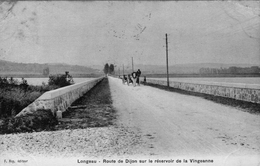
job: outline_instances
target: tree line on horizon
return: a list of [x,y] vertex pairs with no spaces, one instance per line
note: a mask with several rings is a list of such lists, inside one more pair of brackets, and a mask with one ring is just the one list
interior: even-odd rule
[[228,68],[200,68],[199,73],[202,74],[259,74],[260,72],[260,68],[258,66],[244,67],[240,67],[232,66]]
[[50,74],[56,74],[63,73],[66,71],[70,71],[70,73],[93,73],[97,73],[98,70],[90,67],[76,65],[62,64],[49,64],[29,63],[20,63],[5,61],[1,61],[0,59],[0,72],[7,73],[22,73],[27,74],[25,73],[33,74],[31,73],[37,74],[41,74],[45,76],[47,76]]

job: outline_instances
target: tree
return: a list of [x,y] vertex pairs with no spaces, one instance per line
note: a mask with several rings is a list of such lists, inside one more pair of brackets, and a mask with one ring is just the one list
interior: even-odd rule
[[49,67],[45,67],[47,68],[43,69],[43,74],[44,76],[48,76],[49,74]]
[[236,66],[232,66],[230,67],[229,68],[229,72],[233,74],[237,73],[238,69]]
[[260,68],[257,66],[251,66],[251,68],[250,68],[252,73],[259,73],[260,72]]
[[108,63],[106,63],[103,70],[105,74],[108,74],[109,72],[109,67]]
[[110,69],[109,72],[110,74],[114,74],[114,65],[112,64],[110,64],[109,69]]

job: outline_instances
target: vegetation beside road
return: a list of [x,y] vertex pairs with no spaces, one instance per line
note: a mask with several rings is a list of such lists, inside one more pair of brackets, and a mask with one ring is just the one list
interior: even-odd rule
[[25,132],[30,132],[48,130],[52,130],[57,123],[58,123],[56,119],[50,110],[39,110],[37,111],[32,113],[25,116],[18,117],[14,118],[6,118],[1,121],[3,122],[0,122],[0,134],[20,133]]
[[36,99],[42,94],[47,91],[57,88],[56,86],[49,86],[45,85],[41,86],[36,86],[28,85],[26,80],[23,79],[20,83],[18,80],[12,78],[1,78],[0,76],[0,118],[3,118],[15,116],[17,114],[24,108],[31,103]]
[[68,77],[71,79],[66,79],[66,75],[50,75],[48,84],[43,84],[39,86],[28,85],[27,81],[24,78],[20,81],[16,79],[10,78],[4,78],[0,77],[0,118],[3,118],[12,117],[19,113],[21,110],[30,104],[34,101],[45,92],[48,91],[56,89],[65,86],[70,85],[74,82],[73,81],[72,77]]
[[89,91],[88,91],[86,95],[75,101],[72,105],[67,111],[63,113],[63,118],[58,122],[52,114],[50,110],[39,110],[29,115],[15,118],[6,118],[0,122],[0,134],[16,133],[46,131],[51,131],[69,129],[78,129],[90,127],[101,127],[110,126],[115,123],[116,116],[116,112],[112,105],[112,100],[109,86],[107,78],[104,79]]
[[42,94],[47,91],[55,89],[73,84],[73,78],[67,73],[64,75],[50,75],[49,78],[48,85],[44,84],[41,86],[36,86],[28,85],[27,81],[23,78],[21,82],[15,79],[11,78],[0,78],[0,134],[16,133],[23,132],[29,132],[47,130],[51,129],[57,124],[57,120],[55,118],[52,114],[50,110],[39,110],[35,112],[25,116],[19,117],[15,117],[21,110],[36,100]]
[[88,90],[87,95],[85,95],[74,102],[68,110],[63,114],[63,118],[60,122],[55,128],[57,129],[55,130],[70,129],[76,129],[90,127],[103,127],[113,125],[115,121],[116,117],[116,112],[112,105],[112,101],[109,84],[108,82],[108,78],[105,78],[89,91]]

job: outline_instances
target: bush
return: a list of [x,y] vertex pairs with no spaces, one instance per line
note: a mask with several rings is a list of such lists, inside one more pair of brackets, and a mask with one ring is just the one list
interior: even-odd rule
[[17,114],[24,108],[33,102],[45,92],[65,86],[73,84],[73,80],[71,76],[66,73],[66,75],[62,75],[50,76],[49,83],[49,85],[36,86],[28,85],[27,81],[23,77],[21,82],[15,79],[11,78],[4,78],[0,77],[0,118],[5,118],[14,116]]
[[8,117],[16,115],[18,113],[24,108],[30,104],[38,98],[42,93],[37,91],[26,91],[22,89],[16,88],[11,88],[13,89],[5,90],[1,89],[0,92],[0,117]]
[[37,131],[48,130],[53,129],[53,128],[58,122],[50,110],[38,110],[33,113],[29,114],[28,114],[25,116],[11,118],[7,118],[3,120],[0,124],[0,134],[18,133],[23,132],[32,132]]
[[46,86],[36,86],[28,85],[26,80],[24,79],[20,82],[12,78],[1,78],[0,76],[0,118],[4,118],[14,116],[17,114],[24,108],[33,102],[42,94],[47,91],[59,88],[59,87],[54,85],[52,86],[44,85]]
[[48,84],[51,86],[55,85],[56,86],[62,87],[74,84],[74,82],[72,76],[71,76],[68,74],[61,75],[59,74],[57,75],[50,75],[49,78]]

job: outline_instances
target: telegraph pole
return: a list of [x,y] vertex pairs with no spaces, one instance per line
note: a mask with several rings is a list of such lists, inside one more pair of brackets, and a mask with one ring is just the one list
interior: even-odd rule
[[169,76],[168,63],[168,45],[167,32],[166,35],[166,60],[167,74],[167,87],[169,87]]
[[124,63],[123,65],[123,76],[124,74]]
[[134,72],[134,67],[133,56],[132,59],[132,72]]

